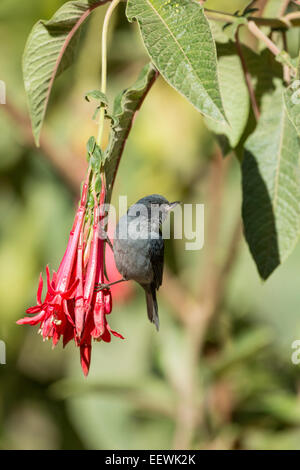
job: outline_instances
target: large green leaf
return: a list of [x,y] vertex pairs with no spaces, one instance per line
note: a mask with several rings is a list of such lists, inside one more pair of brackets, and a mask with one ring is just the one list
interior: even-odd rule
[[219,122],[226,122],[218,83],[216,49],[209,24],[205,16],[202,6],[194,0],[141,0],[129,0],[127,6],[127,15],[129,20],[137,19],[145,46],[154,64],[165,79],[178,91],[182,94],[203,114]]
[[109,202],[118,167],[124,148],[135,114],[139,109],[146,95],[154,81],[157,75],[157,71],[152,64],[147,64],[142,70],[136,82],[129,88],[116,97],[114,105],[110,138],[104,157],[105,161],[105,168],[107,188],[107,202]]
[[[226,115],[230,124],[230,127],[213,122],[212,120],[206,119],[207,124],[211,130],[220,136],[218,139],[222,147],[224,154],[234,149],[239,159],[242,159],[244,148],[244,144],[247,138],[254,130],[256,126],[255,118],[252,112],[249,113],[250,103],[249,96],[240,60],[238,56],[235,44],[231,42],[228,43],[228,39],[219,24],[212,22],[214,36],[217,41],[217,50],[219,65],[219,76],[224,106]],[[274,91],[274,77],[282,78],[282,67],[274,58],[269,50],[265,49],[258,54],[253,51],[245,45],[241,45],[241,50],[251,78],[258,106],[260,108],[263,95]]]
[[296,80],[285,90],[284,95],[284,99],[286,107],[287,113],[299,136],[300,136],[300,81]]
[[61,73],[72,64],[76,52],[81,26],[95,8],[107,2],[108,0],[83,0],[68,2],[59,9],[49,21],[40,20],[34,26],[28,38],[23,57],[23,74],[33,131],[36,143],[38,146],[40,133],[54,80]]
[[[214,21],[210,21],[214,38],[216,42],[219,65],[219,77],[225,112],[231,127],[223,126],[210,120],[206,120],[210,129],[218,135],[218,141],[222,148],[224,155],[233,149],[240,160],[242,160],[245,142],[248,137],[254,130],[256,126],[256,121],[250,107],[247,123],[244,122],[246,109],[248,112],[250,102],[248,92],[246,97],[245,92],[246,88],[245,79],[237,52],[235,43],[229,41],[228,32],[228,27],[224,30],[221,23]],[[265,49],[257,53],[243,44],[241,44],[241,50],[248,70],[251,77],[258,107],[260,108],[262,98],[266,93],[270,93],[274,88],[274,77],[282,78],[282,67],[269,50]],[[232,74],[230,70],[232,66]]]
[[238,145],[247,123],[249,115],[249,96],[240,59],[237,55],[235,45],[231,43],[229,44],[220,44],[218,47],[219,63],[219,74],[220,86],[225,110],[230,126],[216,122],[208,118],[205,120],[208,126],[215,134],[224,135],[228,138],[229,147],[234,148]]
[[277,81],[277,86],[275,92],[264,96],[262,100],[262,114],[257,129],[246,142],[246,149],[242,167],[243,185],[243,216],[246,238],[261,277],[265,279],[285,260],[292,250],[299,237],[300,227],[300,180],[299,165],[300,147],[298,135],[287,114],[283,100],[281,82]]

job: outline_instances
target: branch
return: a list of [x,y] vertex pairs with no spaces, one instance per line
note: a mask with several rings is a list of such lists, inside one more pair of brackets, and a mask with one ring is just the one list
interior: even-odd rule
[[257,26],[254,21],[249,21],[247,26],[248,26],[249,31],[258,39],[264,42],[267,47],[275,56],[280,55],[281,51],[271,39],[262,32]]
[[294,20],[299,20],[300,18],[300,13],[298,10],[297,12],[293,12],[288,14],[283,17],[284,20],[290,23]]
[[281,15],[279,16],[283,16],[285,13],[289,5],[290,1],[291,0],[284,0],[282,3],[279,14]]
[[[289,84],[291,79],[291,75],[289,66],[288,65],[284,65],[283,69],[284,71],[284,80],[286,84]],[[288,46],[287,35],[286,31],[282,31],[282,35],[283,45],[284,50],[288,53]]]
[[[253,22],[259,26],[266,26],[270,27],[274,29],[288,29],[292,27],[296,27],[300,26],[300,15],[297,13],[291,17],[288,15],[288,21],[286,21],[286,17],[280,18],[264,18],[253,16],[248,17],[248,20]],[[208,9],[205,9],[205,13],[208,19],[216,21],[220,21],[226,23],[233,23],[236,21],[237,17],[234,15]]]
[[[289,81],[291,73],[296,76],[297,71],[290,58],[286,51],[281,51],[273,41],[262,31],[257,26],[254,21],[249,21],[247,24],[248,30],[259,40],[263,42],[276,58],[277,56],[279,60],[282,64],[284,71],[284,76],[285,80]],[[282,32],[285,33],[285,31]]]
[[249,6],[252,7],[252,6],[258,9],[258,10],[259,11],[255,12],[255,16],[257,16],[262,17],[264,13],[264,10],[269,0],[254,0],[253,3],[254,4]]
[[238,28],[235,36],[236,40],[236,44],[237,52],[239,56],[241,63],[247,87],[253,111],[256,121],[258,121],[260,116],[260,113],[256,99],[255,92],[252,83],[251,76],[248,70],[246,62],[243,54],[242,49],[239,38],[239,28]]

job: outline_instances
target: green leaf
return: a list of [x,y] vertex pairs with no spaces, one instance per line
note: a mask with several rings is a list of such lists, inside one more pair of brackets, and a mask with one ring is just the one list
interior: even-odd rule
[[[217,40],[217,51],[219,63],[219,75],[221,88],[226,115],[230,124],[230,127],[219,125],[208,119],[206,121],[210,129],[218,135],[218,141],[222,148],[224,155],[233,150],[234,150],[238,158],[242,160],[245,142],[256,126],[255,118],[250,107],[249,95],[246,87],[245,80],[238,56],[235,57],[236,47],[232,42],[228,42],[228,38],[222,33],[220,25],[216,22],[212,22],[214,36]],[[274,85],[273,81],[275,77],[282,78],[282,68],[269,50],[265,49],[258,54],[253,51],[244,45],[240,45],[249,72],[251,76],[258,106],[260,109],[262,97],[267,93],[274,91]],[[246,122],[244,121],[246,117],[246,110],[248,114],[248,118]],[[235,68],[230,73],[231,66]],[[232,86],[233,82],[235,85],[234,89]],[[246,98],[245,91],[248,93]],[[239,77],[238,81],[235,77]]]
[[137,19],[145,46],[154,64],[167,82],[183,95],[203,114],[219,122],[226,122],[218,83],[216,49],[209,24],[205,16],[202,6],[193,0],[143,0],[129,0],[127,6],[127,14],[129,21]]
[[100,91],[98,90],[93,90],[86,93],[85,96],[86,101],[90,102],[90,98],[92,98],[97,101],[99,102],[99,103],[94,112],[92,119],[95,121],[101,108],[104,107],[105,109],[105,115],[107,115],[108,100],[106,95]]
[[264,95],[274,91],[274,78],[278,78],[282,79],[282,67],[276,60],[273,55],[268,49],[264,49],[257,54],[250,49],[243,45],[242,48],[247,67],[252,77],[255,88],[255,93],[258,106],[260,109],[262,106],[261,102]]
[[118,118],[112,114],[108,113],[106,109],[105,112],[105,119],[109,119],[111,122],[113,127],[117,126],[118,124]]
[[75,56],[79,38],[80,28],[93,10],[107,1],[105,0],[83,0],[67,2],[59,9],[49,21],[40,20],[34,26],[28,38],[23,57],[23,75],[33,132],[37,146],[39,144],[39,138],[50,95],[55,78],[59,75],[73,63]]
[[256,130],[247,141],[244,159],[242,166],[243,204],[243,216],[246,239],[262,279],[267,279],[277,266],[285,260],[291,252],[299,238],[300,226],[300,180],[299,165],[300,147],[298,135],[288,116],[283,102],[281,81],[276,80],[277,84],[275,92],[264,96],[262,103],[262,114]]
[[249,114],[249,96],[240,60],[236,53],[236,49],[233,43],[224,45],[220,44],[218,48],[219,62],[218,60],[219,70],[219,78],[221,91],[226,115],[230,126],[218,123],[206,117],[206,123],[213,132],[220,135],[225,135],[229,142],[230,148],[235,148],[238,144],[242,136],[248,120]]
[[[261,109],[264,95],[274,92],[274,79],[277,78],[282,80],[282,68],[268,49],[263,49],[260,53],[256,53],[242,44],[242,52],[248,69],[251,76],[256,98],[256,101],[259,109]],[[257,125],[256,120],[251,107],[250,109],[249,119],[242,137],[235,151],[237,156],[240,161],[243,159],[245,142],[254,131]]]
[[94,151],[96,144],[96,140],[94,136],[91,136],[88,141],[87,144],[87,149],[88,155],[92,154]]
[[246,17],[240,16],[237,15],[234,20],[230,23],[225,24],[223,27],[223,29],[226,33],[230,39],[230,40],[234,42],[235,40],[236,34],[240,27],[242,26],[246,26],[248,21]]
[[100,102],[100,105],[107,107],[108,105],[108,100],[106,95],[100,91],[98,90],[94,90],[87,92],[85,95],[85,99],[89,102],[91,97],[92,98],[95,99],[95,100]]
[[299,136],[300,136],[300,80],[295,80],[284,92],[284,99],[287,113]]
[[101,149],[97,143],[95,139],[92,135],[92,137],[90,137],[87,143],[87,145],[88,161],[90,165],[94,172],[99,172],[101,165],[103,162],[103,153]]
[[104,167],[106,175],[107,191],[107,202],[109,202],[118,167],[123,151],[135,114],[139,109],[146,95],[157,75],[157,72],[151,64],[147,64],[142,70],[137,80],[133,86],[120,93],[115,99],[110,137],[108,145],[104,157],[105,162]]

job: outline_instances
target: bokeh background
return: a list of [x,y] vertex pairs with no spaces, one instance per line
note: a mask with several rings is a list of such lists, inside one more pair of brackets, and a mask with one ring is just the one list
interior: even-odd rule
[[[160,78],[150,92],[136,120],[124,153],[114,192],[115,204],[119,195],[127,195],[129,205],[146,194],[162,193],[170,200],[205,204],[205,246],[200,252],[184,251],[184,240],[170,240],[167,244],[165,280],[159,295],[161,330],[158,335],[146,318],[143,291],[130,284],[114,289],[114,307],[110,325],[126,337],[125,342],[114,338],[110,344],[94,344],[91,370],[88,379],[82,377],[78,351],[71,344],[64,350],[42,342],[35,327],[18,327],[15,323],[34,302],[39,272],[48,264],[55,270],[64,251],[79,193],[79,184],[86,168],[85,145],[89,136],[96,133],[96,123],[92,121],[93,105],[84,101],[84,92],[99,87],[100,32],[103,16],[101,9],[96,10],[82,38],[78,61],[55,84],[39,150],[34,147],[29,126],[21,68],[22,54],[26,39],[34,23],[41,18],[48,19],[64,2],[60,0],[0,0],[0,77],[7,85],[7,104],[0,106],[0,337],[7,344],[7,365],[0,365],[0,449],[164,449],[179,448],[212,449],[300,449],[300,366],[291,364],[292,342],[300,338],[300,245],[288,260],[264,285],[260,280],[241,232],[240,217],[241,191],[239,163],[233,155],[223,159],[213,137],[196,111]],[[111,100],[115,94],[132,83],[147,60],[136,25],[129,25],[124,18],[124,6],[120,6],[112,22],[109,55],[108,94]],[[207,7],[232,12],[246,6],[247,1],[207,0]],[[297,30],[289,36],[290,47],[296,54],[299,48],[299,35]]]

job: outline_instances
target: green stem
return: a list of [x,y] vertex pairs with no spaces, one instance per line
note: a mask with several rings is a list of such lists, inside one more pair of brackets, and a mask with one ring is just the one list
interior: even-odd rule
[[240,59],[245,79],[245,82],[247,86],[250,99],[253,111],[256,121],[258,121],[260,116],[260,113],[258,105],[256,99],[255,93],[252,82],[250,73],[249,73],[247,65],[239,38],[239,28],[238,28],[235,35],[237,52]]
[[260,40],[265,43],[265,44],[270,51],[276,56],[278,56],[281,52],[281,51],[274,42],[270,40],[270,38],[264,34],[264,32],[258,28],[256,24],[252,21],[248,21],[248,28],[251,33],[259,40]]
[[[103,24],[102,33],[102,52],[101,83],[101,92],[106,94],[107,78],[107,44],[108,28],[110,19],[114,10],[121,0],[113,0],[107,10],[105,16]],[[103,133],[105,116],[105,110],[102,106],[100,110],[99,120],[99,124],[97,142],[98,145],[101,146],[102,137]]]
[[[246,18],[250,21],[253,21],[256,25],[261,26],[268,26],[272,28],[284,29],[288,29],[290,27],[295,27],[300,26],[300,12],[296,12],[296,13],[288,15],[282,18],[272,18],[250,17]],[[227,23],[234,23],[236,20],[236,16],[230,14],[212,10],[208,9],[205,9],[205,13],[208,19],[216,21],[219,21]]]

